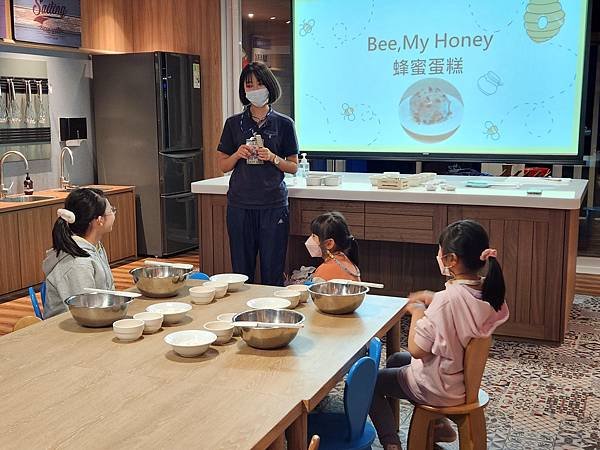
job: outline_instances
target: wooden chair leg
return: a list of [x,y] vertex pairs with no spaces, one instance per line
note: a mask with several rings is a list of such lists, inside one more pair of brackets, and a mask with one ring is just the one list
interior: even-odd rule
[[417,407],[415,407],[412,416],[408,436],[408,450],[432,450],[434,445],[433,438],[433,427],[435,420],[435,416],[424,410]]
[[458,427],[459,443],[459,450],[474,450],[473,448],[471,428],[470,420],[468,415],[452,416],[450,419],[456,423]]
[[479,408],[471,412],[469,418],[471,430],[471,438],[473,445],[474,450],[487,450],[487,435],[485,414],[483,408]]

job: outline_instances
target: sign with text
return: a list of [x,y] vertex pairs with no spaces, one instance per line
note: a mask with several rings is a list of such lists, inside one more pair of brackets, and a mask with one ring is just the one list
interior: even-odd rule
[[14,39],[20,41],[70,47],[81,47],[81,23],[80,0],[12,0]]

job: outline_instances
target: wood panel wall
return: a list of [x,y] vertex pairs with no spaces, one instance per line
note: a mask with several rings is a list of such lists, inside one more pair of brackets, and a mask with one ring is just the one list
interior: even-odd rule
[[223,124],[221,89],[222,78],[221,67],[221,15],[220,0],[81,0],[82,20],[82,46],[90,50],[106,52],[132,52],[165,51],[195,54],[200,55],[202,80],[202,119],[205,177],[221,176],[216,164],[216,150]]

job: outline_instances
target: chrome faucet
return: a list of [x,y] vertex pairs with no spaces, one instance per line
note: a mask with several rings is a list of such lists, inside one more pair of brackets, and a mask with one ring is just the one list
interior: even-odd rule
[[64,176],[64,160],[65,154],[68,154],[70,158],[71,166],[73,165],[73,156],[72,152],[69,147],[62,147],[60,158],[60,188],[63,190],[67,190],[71,182]]
[[26,171],[29,171],[29,166],[28,162],[26,158],[22,153],[18,151],[10,150],[5,153],[0,159],[0,198],[4,198],[8,193],[12,185],[5,189],[4,182],[4,163],[7,158],[12,155],[20,157],[24,162]]

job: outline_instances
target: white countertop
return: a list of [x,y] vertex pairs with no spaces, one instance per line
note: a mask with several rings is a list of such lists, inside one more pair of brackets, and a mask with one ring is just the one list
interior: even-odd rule
[[[374,174],[346,173],[335,173],[344,175],[342,185],[337,187],[321,186],[306,186],[305,180],[300,178],[286,178],[290,198],[323,199],[357,201],[390,202],[467,205],[499,206],[554,209],[579,209],[587,184],[587,180],[575,179],[560,179],[513,177],[473,177],[440,175],[436,178],[456,187],[456,191],[445,191],[438,187],[436,191],[428,191],[422,186],[409,188],[405,190],[386,190],[371,186],[369,176]],[[228,190],[229,176],[225,176],[191,183],[192,192],[199,194],[226,194]],[[472,188],[464,186],[468,180],[483,181],[500,185],[486,188]],[[526,193],[529,188],[541,189],[541,195]]]

